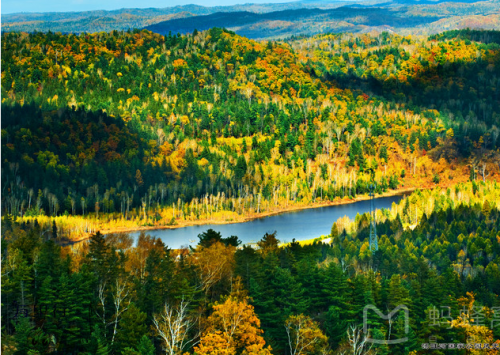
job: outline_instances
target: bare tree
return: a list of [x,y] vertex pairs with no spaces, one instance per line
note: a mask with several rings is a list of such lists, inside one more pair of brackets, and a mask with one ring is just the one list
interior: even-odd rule
[[111,344],[115,343],[114,342],[118,327],[118,323],[120,318],[124,312],[128,310],[129,304],[127,302],[127,298],[129,294],[129,290],[127,280],[118,278],[116,281],[114,289],[112,293],[113,302],[115,313],[113,317],[113,321],[109,323],[113,325],[113,334]]
[[70,199],[70,201],[72,210],[72,214],[74,217],[75,213],[76,202],[75,200],[72,196]]
[[165,140],[166,139],[165,134],[163,130],[164,129],[158,128],[157,131],[157,137],[158,146],[161,146]]
[[249,86],[248,86],[244,88],[244,94],[247,98],[248,100],[249,106],[251,106],[251,102],[253,91],[253,87]]
[[99,218],[99,212],[100,208],[99,205],[100,199],[99,192],[99,188],[98,184],[96,184],[92,187],[93,189],[95,191],[93,191],[95,198],[95,209],[97,218]]
[[86,215],[85,214],[86,201],[84,197],[82,197],[81,200],[82,211],[82,215]]
[[163,206],[163,201],[164,199],[165,193],[167,190],[167,188],[165,184],[164,183],[160,183],[159,185],[159,189],[161,194],[161,203]]
[[146,220],[146,197],[142,198],[141,197],[142,208],[143,210],[144,220]]
[[106,298],[105,293],[106,285],[106,281],[105,281],[101,279],[98,286],[98,296],[102,310],[102,314],[98,314],[100,313],[96,311],[97,316],[100,318],[105,328],[106,326]]
[[348,340],[352,351],[352,355],[361,355],[368,354],[372,348],[373,344],[368,342],[369,337],[363,333],[363,331],[358,326],[350,325],[347,331]]
[[33,188],[30,188],[28,191],[28,195],[29,199],[28,204],[28,209],[32,208],[31,207],[31,202],[34,195],[34,191]]
[[181,354],[188,345],[192,346],[196,344],[199,337],[199,333],[190,336],[190,331],[196,323],[196,319],[188,315],[188,309],[189,303],[182,300],[178,306],[173,306],[166,303],[164,308],[161,313],[153,316],[153,322],[158,334],[162,339],[164,344],[165,353],[170,355]]
[[491,173],[491,172],[487,174],[486,173],[487,164],[486,162],[482,162],[480,168],[481,173],[483,180],[484,183],[486,179],[486,177],[488,177]]
[[128,214],[131,203],[133,199],[133,194],[131,195],[129,195],[127,191],[127,202],[126,217],[125,217],[128,221]]

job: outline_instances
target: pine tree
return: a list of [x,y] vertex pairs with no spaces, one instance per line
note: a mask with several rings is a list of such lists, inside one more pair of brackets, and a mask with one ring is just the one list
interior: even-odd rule
[[303,294],[308,300],[309,307],[307,311],[311,314],[315,314],[319,312],[324,308],[324,304],[321,283],[321,275],[318,268],[314,262],[314,258],[304,258],[296,264],[297,274],[297,281],[301,284],[303,289],[308,291]]
[[34,349],[32,339],[33,341],[32,335],[33,336],[34,327],[29,318],[30,317],[20,317],[15,324],[15,330],[14,339],[16,343],[16,347],[17,349],[16,354],[22,355],[26,355],[30,350]]
[[33,288],[31,287],[33,279],[33,265],[24,257],[23,253],[19,250],[12,250],[15,255],[13,259],[16,264],[15,268],[12,273],[11,278],[12,281],[10,285],[14,293],[13,298],[16,299],[18,304],[23,311],[27,309],[32,302],[33,296]]
[[37,279],[42,280],[48,276],[58,279],[61,273],[70,271],[64,268],[63,263],[61,259],[61,247],[51,240],[48,240],[42,244],[38,258],[35,265],[37,272]]
[[406,329],[406,321],[405,316],[400,311],[399,314],[394,316],[392,322],[392,326],[391,339],[397,339],[408,338],[408,340],[404,342],[396,344],[391,344],[391,349],[394,353],[401,354],[406,354],[420,349],[420,345],[418,341],[416,333],[410,325]]
[[95,325],[94,330],[92,334],[92,338],[93,342],[95,345],[93,354],[98,355],[108,355],[109,353],[108,347],[102,330],[100,329],[98,325]]
[[51,276],[47,276],[43,281],[40,287],[38,294],[38,303],[36,309],[35,316],[38,322],[43,322],[45,331],[49,334],[53,334],[57,330],[57,326],[54,313],[55,303],[57,291],[56,287],[57,285],[57,280],[54,282]]
[[147,333],[148,329],[146,322],[146,314],[142,312],[131,302],[127,311],[123,315],[120,322],[120,329],[117,335],[116,339],[116,343],[119,344],[118,348],[137,348],[140,342],[143,335]]
[[53,221],[52,228],[52,238],[55,240],[57,240],[58,237],[57,228],[55,221]]
[[388,305],[390,309],[392,309],[400,305],[404,305],[410,309],[412,303],[410,298],[408,289],[402,284],[401,276],[398,274],[392,276],[390,280],[388,294]]
[[440,305],[443,299],[444,294],[443,293],[443,286],[440,281],[441,277],[440,277],[435,270],[430,270],[430,271],[424,282],[423,289],[424,309],[431,305],[436,306]]
[[337,223],[335,221],[332,225],[330,237],[332,238],[332,244],[336,244],[338,243],[338,239],[339,235]]
[[279,313],[281,315],[273,320],[272,332],[276,345],[272,348],[279,352],[279,349],[284,349],[286,345],[286,335],[282,327],[284,320],[293,314],[298,314],[306,312],[308,307],[308,300],[304,296],[304,290],[301,284],[297,282],[288,269],[275,268],[273,279],[271,281],[271,286],[274,291],[274,307]]
[[89,247],[89,251],[88,258],[92,267],[92,269],[100,279],[106,278],[110,270],[110,257],[111,251],[103,235],[99,231],[91,236]]
[[168,248],[158,239],[157,245],[151,249],[146,259],[145,277],[141,282],[138,291],[139,296],[137,306],[150,317],[161,309],[165,301],[172,301],[177,298],[187,297],[193,293],[191,286],[184,281],[180,273],[175,273],[174,270],[175,265]]
[[65,352],[69,352],[77,346],[81,339],[80,329],[78,325],[78,316],[75,301],[75,290],[69,276],[63,274],[60,278],[58,284],[57,292],[54,303],[55,312],[53,322],[55,326],[53,332],[59,343],[58,349]]
[[141,355],[154,355],[155,353],[155,349],[153,344],[149,338],[145,335],[143,335],[137,347],[138,351]]
[[276,335],[281,329],[275,327],[279,323],[282,315],[280,309],[277,308],[275,304],[276,296],[276,291],[272,283],[274,279],[276,270],[278,269],[278,260],[275,254],[271,252],[266,254],[261,265],[257,268],[258,272],[254,277],[250,277],[249,284],[249,295],[256,312],[261,322],[261,326],[264,331],[264,337],[274,350],[273,344],[275,343]]
[[[368,284],[367,279],[362,273],[361,275],[357,275],[352,278],[348,280],[348,284],[350,292],[349,299],[351,300],[349,303],[350,306],[347,311],[349,324],[360,325],[363,323],[363,311],[365,306],[370,305],[375,305],[375,301],[370,288]],[[373,317],[368,318],[369,327],[371,327],[377,323],[377,320]]]
[[244,245],[242,248],[237,250],[235,254],[235,259],[236,263],[235,270],[236,274],[241,276],[245,284],[247,289],[249,289],[250,278],[256,276],[258,265],[258,260],[260,259],[256,250],[250,246]]
[[247,147],[246,140],[247,139],[243,138],[242,143],[242,152],[245,153],[247,152]]
[[346,312],[348,308],[347,280],[341,268],[336,264],[330,263],[327,267],[321,270],[321,280],[323,308],[328,307],[325,316],[325,323],[326,333],[329,338],[332,349],[336,348],[344,337],[347,328],[348,316]]
[[216,242],[221,241],[222,237],[221,233],[216,231],[212,229],[208,229],[208,230],[202,233],[198,234],[199,241],[198,244],[206,248]]
[[244,156],[242,155],[241,154],[238,158],[237,163],[235,169],[235,177],[237,180],[241,180],[245,175],[247,171],[247,164]]
[[95,311],[93,307],[96,303],[94,296],[94,289],[96,281],[96,276],[89,269],[87,265],[83,265],[78,272],[71,275],[70,283],[74,290],[73,299],[74,316],[72,320],[78,329],[78,333],[80,337],[90,338],[92,331],[92,324],[97,322]]

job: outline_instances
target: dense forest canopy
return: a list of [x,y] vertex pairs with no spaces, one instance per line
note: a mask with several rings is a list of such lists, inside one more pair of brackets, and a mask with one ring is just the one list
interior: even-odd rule
[[383,33],[376,36],[329,35],[292,39],[286,42],[255,42],[217,28],[184,36],[162,36],[146,31],[120,32],[75,35],[10,33],[2,35],[2,159],[2,210],[16,216],[106,214],[108,219],[150,225],[205,218],[221,211],[231,212],[222,219],[315,202],[325,202],[366,193],[369,180],[378,181],[378,193],[397,188],[463,181],[471,176],[484,178],[498,173],[499,77],[497,64],[499,49],[495,42],[484,44],[473,39],[495,39],[496,32],[485,32],[473,38],[465,31],[427,38],[404,37]]
[[[98,231],[90,240],[73,247],[59,247],[57,225],[45,232],[37,221],[19,224],[4,216],[2,223],[3,242],[2,313],[2,353],[37,354],[53,353],[78,354],[291,354],[303,347],[300,354],[352,354],[364,339],[389,340],[408,337],[407,341],[396,345],[378,344],[363,347],[355,354],[416,354],[436,336],[438,342],[459,344],[474,343],[493,344],[500,335],[498,323],[500,274],[500,217],[496,202],[500,197],[500,188],[497,183],[472,182],[444,191],[440,188],[415,192],[389,211],[378,216],[379,249],[375,252],[368,247],[369,215],[358,216],[350,225],[333,223],[329,244],[317,242],[305,246],[295,242],[280,246],[278,234],[266,234],[258,243],[258,250],[248,246],[238,247],[238,237],[223,238],[211,229],[199,235],[199,245],[191,250],[171,250],[161,241],[143,233],[134,244],[128,235],[113,234],[104,238]],[[365,305],[373,305],[384,312],[402,304],[409,309],[409,332],[405,330],[404,316],[398,315],[389,322],[369,313],[369,334],[361,332]],[[465,350],[455,350],[460,354],[466,354]],[[413,228],[403,227],[410,222]]]
[[[498,213],[500,160],[499,31],[452,31],[428,37],[383,33],[300,36],[281,41],[253,41],[223,29],[214,28],[185,35],[160,35],[144,30],[73,34],[12,32],[2,34],[2,337],[2,352],[20,354],[293,354],[416,354],[431,337],[440,342],[466,343],[473,337],[481,343],[493,343],[498,338],[500,241]],[[333,221],[329,242],[280,244],[280,232],[263,235],[255,248],[240,245],[237,235],[225,238],[212,229],[199,235],[200,242],[194,249],[171,250],[164,243],[143,233],[135,242],[129,235],[109,232],[146,227],[233,222],[296,208],[347,202],[367,195],[369,184],[376,183],[376,195],[418,189],[390,210],[376,212],[379,250],[369,246],[370,217],[362,214],[353,221]],[[369,331],[363,331],[363,307],[371,304],[384,312],[404,303],[411,314],[408,333],[402,316],[388,321],[369,315]],[[364,339],[389,340],[407,336],[409,341],[396,345],[378,344],[371,347]]]

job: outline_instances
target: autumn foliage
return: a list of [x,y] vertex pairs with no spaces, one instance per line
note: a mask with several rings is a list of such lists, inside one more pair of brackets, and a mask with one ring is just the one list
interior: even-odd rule
[[248,304],[248,300],[244,299],[240,301],[229,296],[223,303],[216,303],[213,308],[213,314],[207,319],[208,326],[197,347],[195,347],[195,352],[200,355],[221,354],[270,355],[272,350],[269,346],[265,348],[265,342],[262,336],[263,331],[260,328],[260,321],[256,315],[253,306]]

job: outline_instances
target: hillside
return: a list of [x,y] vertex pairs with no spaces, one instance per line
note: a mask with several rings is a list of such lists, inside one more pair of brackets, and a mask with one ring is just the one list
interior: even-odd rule
[[[26,32],[39,31],[48,31],[68,33],[94,32],[118,30],[126,30],[136,28],[142,28],[149,25],[175,18],[186,16],[208,15],[220,12],[240,12],[245,11],[255,13],[263,13],[286,9],[315,8],[335,8],[353,2],[338,1],[330,2],[304,1],[306,2],[297,1],[288,3],[249,4],[226,6],[216,6],[210,7],[195,5],[187,5],[162,8],[132,9],[124,9],[109,11],[100,10],[96,11],[67,12],[25,13],[1,14],[2,31],[22,31]],[[381,0],[368,0],[363,3],[370,4],[383,1]]]
[[[224,222],[289,207],[323,203],[367,193],[367,186],[372,176],[378,183],[378,193],[393,189],[444,184],[498,174],[498,133],[500,109],[497,87],[499,77],[497,32],[454,31],[434,38],[411,38],[384,33],[376,35],[330,35],[292,39],[285,43],[255,42],[218,28],[185,36],[163,36],[146,31],[102,33],[91,35],[31,34],[4,34],[2,40],[2,177],[3,185],[2,208],[13,215],[92,215],[98,225],[110,228],[115,222],[123,226],[176,224],[215,218]],[[84,235],[86,229],[68,229],[68,236]],[[86,220],[78,220],[79,225],[87,225]]]
[[[188,34],[163,35],[146,30],[115,31],[86,34],[2,32],[1,64],[2,354],[88,354],[133,355],[177,354],[306,355],[415,355],[433,339],[457,347],[477,343],[499,346],[500,327],[492,327],[500,309],[500,140],[500,31],[456,30],[425,36],[381,32],[302,35],[279,41],[254,41],[225,29],[213,28]],[[279,231],[254,236],[258,246],[241,245],[238,236],[223,236],[213,229],[203,230],[195,247],[171,251],[167,242],[144,233],[144,229],[236,222],[291,210],[345,203],[366,197],[373,183],[376,195],[412,192],[388,209],[375,211],[378,246],[370,242],[372,219],[368,214],[333,221],[329,236],[318,236],[318,240],[281,244]],[[408,309],[408,319],[396,314],[387,320],[365,312],[367,304],[385,312],[403,305]],[[142,231],[136,238],[119,231]]]
[[440,19],[440,17],[411,17],[405,16],[405,12],[398,9],[380,8],[374,7],[362,8],[349,6],[330,10],[314,9],[287,10],[262,14],[256,14],[247,12],[225,13],[217,13],[188,19],[190,20],[179,19],[162,22],[146,27],[151,31],[163,34],[179,32],[183,34],[190,33],[195,29],[206,30],[217,24],[232,30],[239,34],[252,38],[267,38],[276,36],[276,27],[271,24],[278,22],[286,22],[287,31],[283,34],[304,33],[311,34],[325,32],[334,32],[345,31],[356,32],[365,27],[389,26],[394,28],[411,27],[429,23]]
[[175,19],[159,22],[145,28],[157,33],[166,34],[170,32],[191,33],[194,29],[203,30],[216,26],[224,27],[249,38],[260,39],[285,38],[293,35],[300,34],[312,35],[320,33],[357,32],[369,32],[373,30],[388,30],[401,34],[430,34],[452,29],[476,28],[493,29],[498,22],[498,15],[499,5],[495,2],[446,3],[413,1],[415,2],[389,2],[377,4],[351,4],[333,9],[325,9],[320,7],[313,9],[286,10],[264,13],[217,13],[186,19]]
[[401,35],[414,34],[432,34],[448,30],[472,28],[495,29],[498,22],[499,3],[495,1],[444,1],[400,0],[396,1],[368,0],[366,1],[300,1],[281,4],[250,4],[208,7],[189,5],[164,8],[138,9],[124,9],[112,11],[98,11],[55,13],[23,13],[2,15],[2,31],[47,32],[47,31],[78,34],[85,32],[90,33],[137,28],[144,28],[165,35],[170,32],[183,34],[190,33],[195,29],[205,30],[216,26],[226,28],[242,36],[254,39],[271,39],[284,38],[299,34],[312,35],[322,33],[336,32],[365,33],[374,30],[389,30]]

